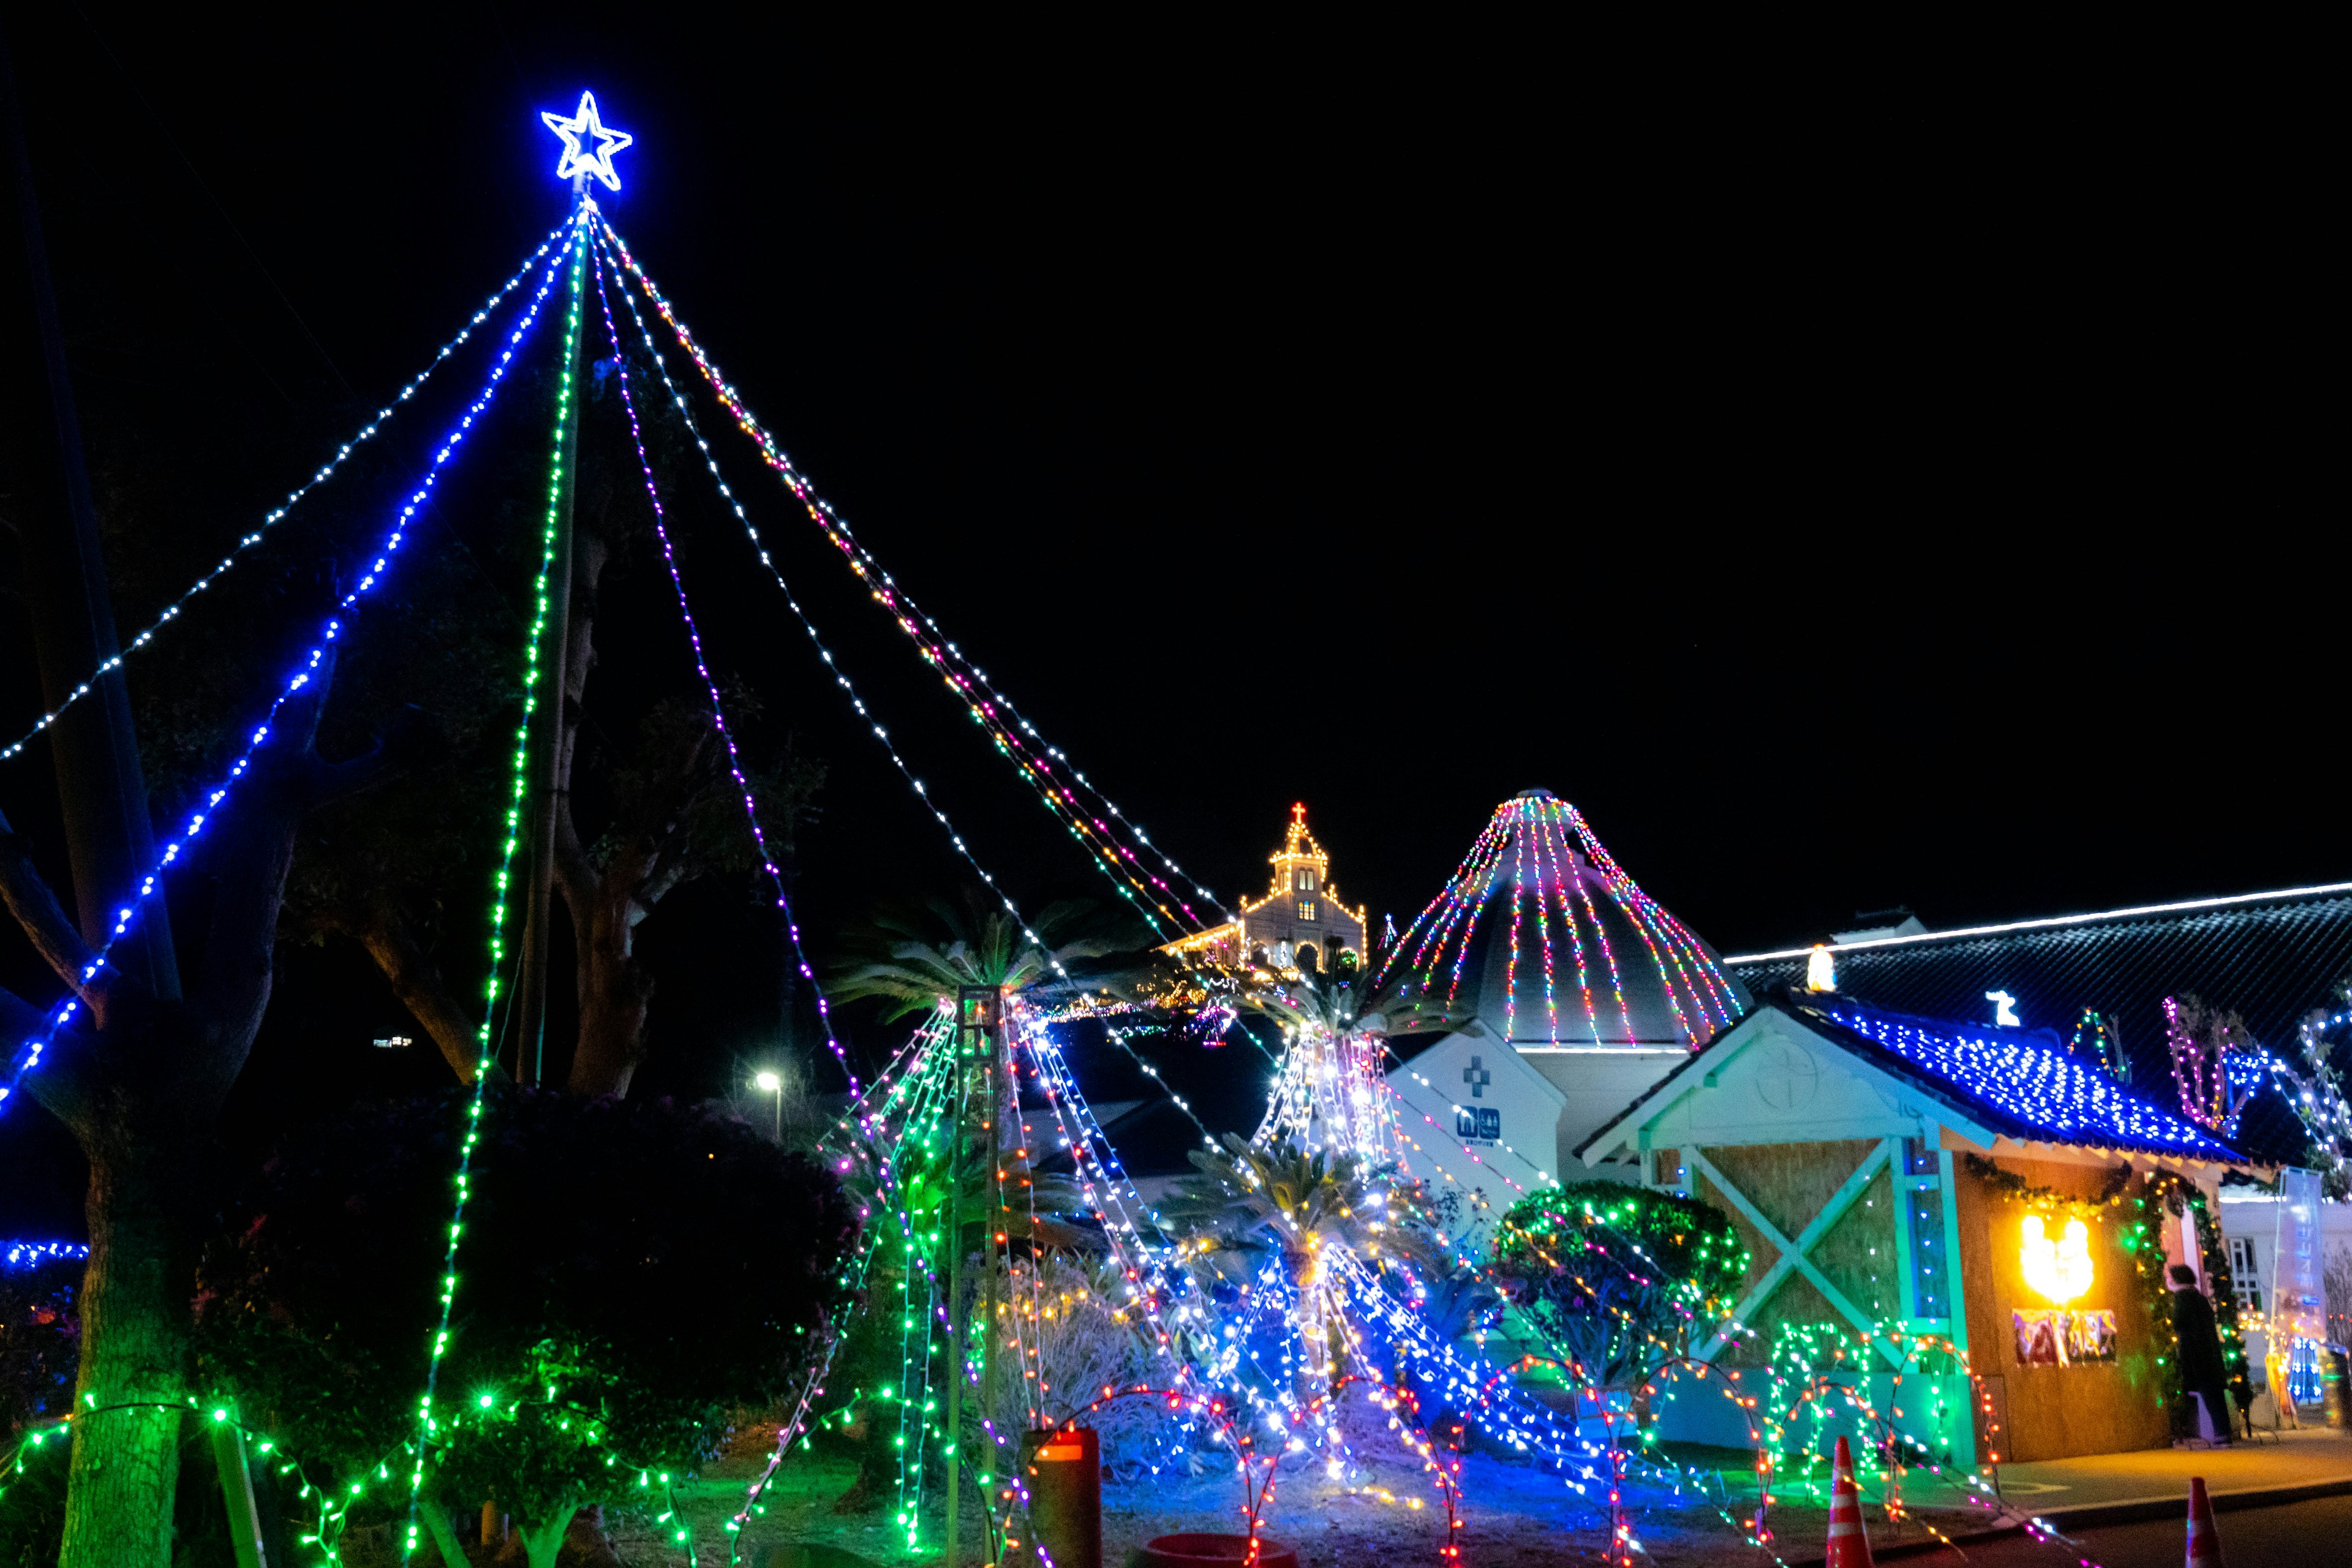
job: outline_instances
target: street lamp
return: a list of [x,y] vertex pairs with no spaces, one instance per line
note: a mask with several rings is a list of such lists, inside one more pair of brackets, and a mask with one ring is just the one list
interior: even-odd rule
[[781,1143],[781,1120],[782,1079],[776,1071],[763,1070],[757,1074],[754,1080],[757,1089],[771,1092],[775,1096],[775,1134],[777,1141]]

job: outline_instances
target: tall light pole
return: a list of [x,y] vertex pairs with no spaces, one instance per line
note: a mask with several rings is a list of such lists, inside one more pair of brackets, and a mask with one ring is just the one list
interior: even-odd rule
[[754,1081],[759,1089],[772,1093],[775,1098],[775,1135],[777,1142],[781,1142],[781,1116],[782,1080],[779,1072],[762,1070],[756,1075]]

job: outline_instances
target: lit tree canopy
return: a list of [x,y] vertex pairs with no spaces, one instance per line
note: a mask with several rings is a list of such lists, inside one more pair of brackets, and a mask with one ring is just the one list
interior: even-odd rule
[[1519,1201],[1500,1219],[1494,1245],[1493,1270],[1507,1293],[1582,1378],[1603,1386],[1625,1386],[1706,1336],[1730,1310],[1749,1261],[1727,1216],[1713,1205],[1672,1194],[1601,1180],[1544,1189]]

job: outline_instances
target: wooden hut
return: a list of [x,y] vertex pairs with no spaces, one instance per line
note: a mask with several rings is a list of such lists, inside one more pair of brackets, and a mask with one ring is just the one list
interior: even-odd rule
[[[1870,1436],[1853,1405],[1864,1400],[1904,1435],[1914,1458],[2026,1460],[2164,1446],[2178,1418],[2165,1266],[2187,1259],[2215,1279],[2217,1304],[2232,1321],[2215,1204],[2224,1168],[2245,1162],[2209,1130],[2134,1095],[2047,1031],[1987,1026],[1897,1014],[1827,991],[1775,996],[1689,1058],[1575,1151],[1588,1167],[1636,1155],[1644,1183],[1713,1203],[1730,1214],[1751,1258],[1730,1327],[1698,1348],[1701,1358],[1742,1378],[1674,1386],[1665,1435],[1739,1443],[1743,1426],[1798,1399],[1813,1374],[1855,1392],[1824,1399],[1836,1419],[1786,1431],[1790,1447],[1833,1429]],[[1694,1394],[1740,1389],[1754,1406]]]

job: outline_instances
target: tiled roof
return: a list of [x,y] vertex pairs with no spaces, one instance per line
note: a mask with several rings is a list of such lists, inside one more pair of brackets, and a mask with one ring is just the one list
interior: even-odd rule
[[2149,1152],[2227,1162],[2243,1157],[2200,1127],[2116,1084],[2096,1063],[2070,1054],[2045,1031],[1987,1026],[1903,1015],[1831,994],[1780,1004],[1794,1017],[1948,1101],[1987,1128],[2020,1140]]
[[[2210,1005],[2240,1013],[2255,1040],[2284,1058],[2296,1059],[2297,1020],[2312,1008],[2341,1005],[2336,988],[2352,972],[2352,894],[2336,887],[2242,899],[2200,907],[2021,923],[2023,929],[1952,932],[1833,951],[1838,994],[1908,1014],[1990,1022],[1988,991],[2008,992],[2022,1022],[2070,1036],[2085,1007],[2095,1008],[2120,1037],[2132,1062],[2134,1083],[2145,1096],[2168,1104],[2172,1098],[2162,1003],[2192,992]],[[2255,1099],[2236,1138],[2241,1147],[2266,1157],[2298,1158],[2301,1127],[2274,1094]],[[1759,994],[1804,983],[1805,957],[1801,953],[1727,958],[1725,966]]]

